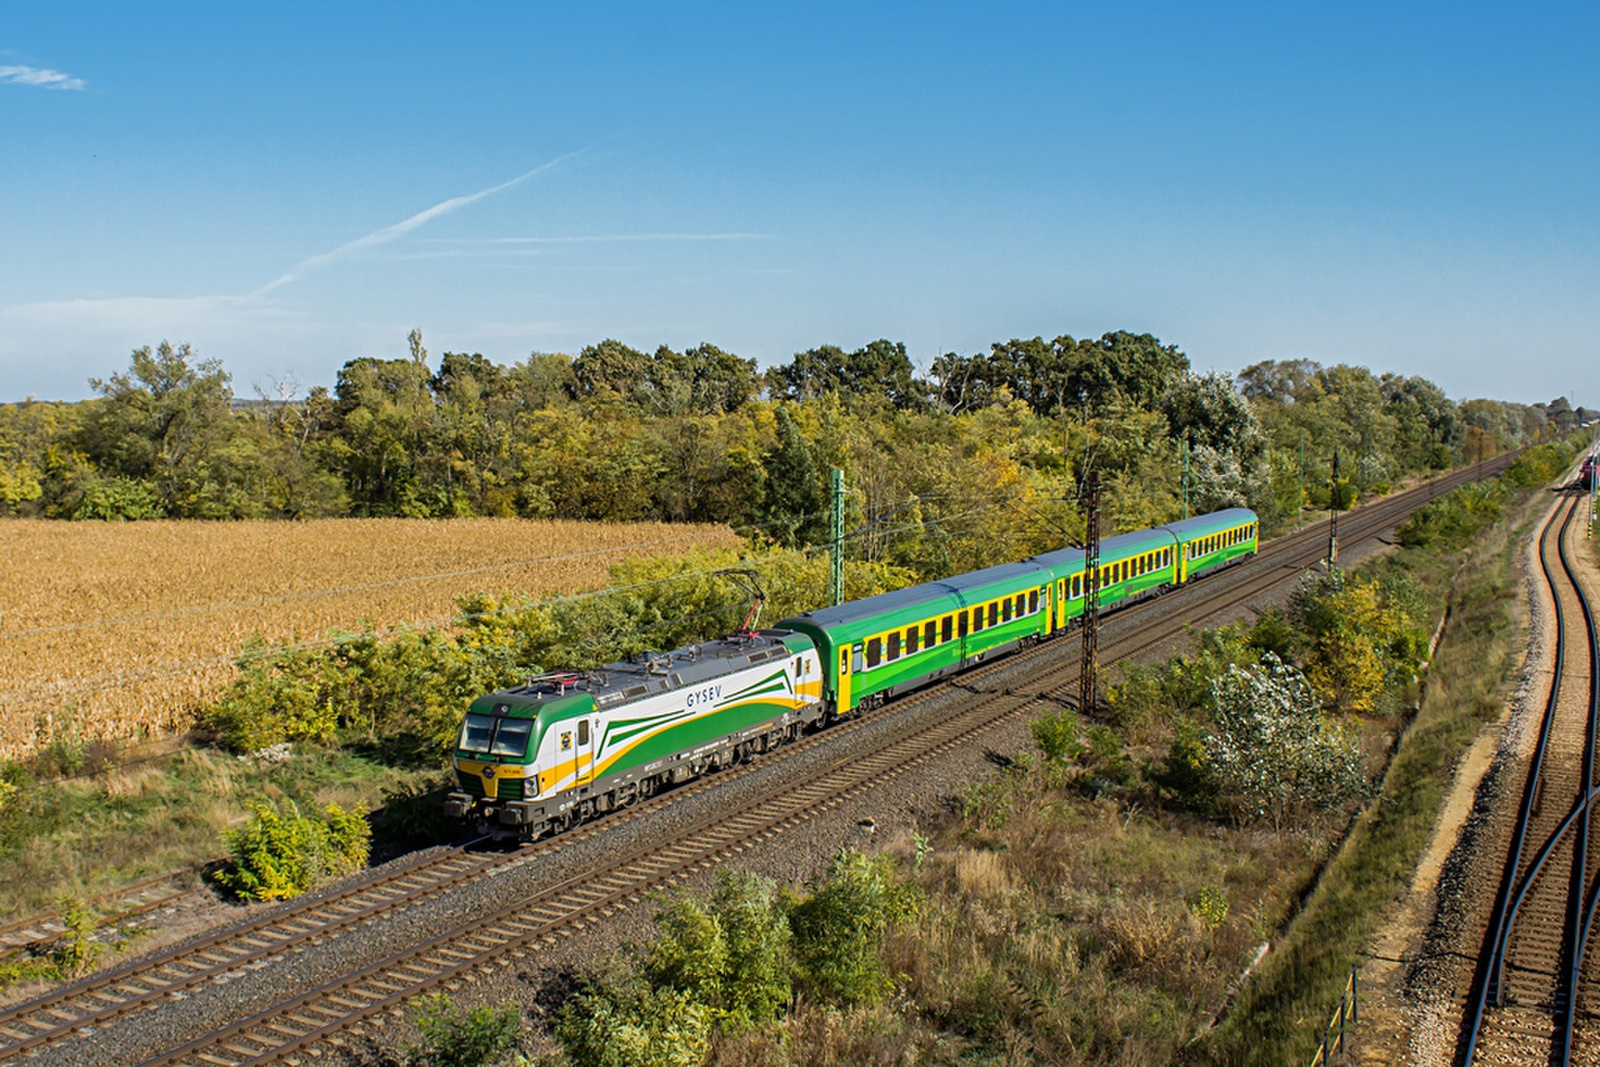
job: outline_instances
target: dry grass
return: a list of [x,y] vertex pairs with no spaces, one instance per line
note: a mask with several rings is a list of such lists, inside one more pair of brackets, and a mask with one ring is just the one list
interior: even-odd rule
[[128,740],[180,732],[191,725],[195,709],[233,678],[232,658],[249,640],[317,640],[329,630],[428,624],[449,620],[457,596],[480,591],[516,592],[539,598],[604,586],[610,565],[634,555],[683,553],[696,546],[735,544],[738,538],[722,527],[485,519],[440,521],[388,519],[218,523],[156,522],[118,524],[0,520],[0,758],[20,757],[57,738]]

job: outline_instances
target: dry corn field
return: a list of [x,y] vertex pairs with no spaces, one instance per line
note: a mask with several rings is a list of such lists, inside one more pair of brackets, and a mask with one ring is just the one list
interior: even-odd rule
[[302,522],[149,522],[120,524],[0,520],[0,758],[17,758],[62,735],[88,741],[155,737],[188,729],[200,703],[217,695],[234,675],[234,654],[255,637],[277,643],[321,639],[328,631],[448,622],[457,596],[482,591],[543,597],[598,588],[606,584],[609,566],[631,556],[687,553],[692,547],[736,545],[738,539],[726,527],[485,519],[461,520],[339,519]]

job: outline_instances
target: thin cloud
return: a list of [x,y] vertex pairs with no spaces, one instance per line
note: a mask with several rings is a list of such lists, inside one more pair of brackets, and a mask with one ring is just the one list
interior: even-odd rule
[[7,83],[39,87],[54,90],[83,90],[87,88],[86,83],[80,78],[58,71],[27,66],[8,65],[0,67],[0,83]]
[[306,270],[326,264],[355,251],[395,240],[434,219],[450,213],[462,207],[515,186],[589,149],[585,148],[563,155],[508,181],[472,194],[457,197],[444,201],[399,222],[342,245],[330,251],[304,260],[289,271],[258,289],[250,296],[259,297],[300,277]]
[[498,244],[539,244],[674,241],[730,241],[771,239],[772,234],[733,232],[729,233],[659,233],[607,235],[531,237],[508,237],[485,239],[485,243]]

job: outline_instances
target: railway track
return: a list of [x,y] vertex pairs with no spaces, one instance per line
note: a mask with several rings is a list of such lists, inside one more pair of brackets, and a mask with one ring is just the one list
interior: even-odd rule
[[1600,722],[1600,651],[1593,614],[1567,545],[1581,500],[1572,496],[1551,513],[1540,533],[1539,554],[1543,578],[1555,603],[1555,651],[1549,691],[1501,878],[1463,1017],[1458,1063],[1568,1064],[1574,1061],[1581,1014],[1595,1004],[1594,976],[1586,974],[1585,951],[1600,888],[1600,849],[1594,844],[1595,754]]
[[[320,896],[116,968],[0,1014],[0,1060],[67,1041],[78,1033],[103,1028],[120,1016],[168,1002],[197,987],[234,977],[279,955],[406,907],[505,865],[526,863],[732,778],[776,766],[791,756],[882,723],[887,715],[905,722],[895,735],[876,746],[882,757],[855,759],[817,779],[777,791],[760,802],[683,831],[671,840],[510,903],[493,916],[476,916],[466,924],[146,1062],[232,1064],[269,1062],[359,1031],[361,1024],[432,988],[496,966],[636,902],[650,889],[673,882],[779,833],[1002,722],[1060,705],[1075,687],[1077,641],[1055,641],[967,673],[954,682],[978,697],[953,713],[913,722],[912,711],[947,689],[940,686],[897,702],[888,710],[788,746],[756,763],[694,782],[592,825],[511,853],[475,854],[458,850],[383,868]],[[1131,606],[1111,617],[1103,650],[1108,663],[1179,637],[1190,617],[1214,615],[1255,599],[1321,558],[1325,535],[1315,529],[1269,542],[1257,559],[1155,602]],[[1347,542],[1373,537],[1437,493],[1502,469],[1509,456],[1345,515],[1342,524]],[[1025,694],[988,688],[994,672],[1019,666],[1038,669]]]
[[[127,885],[115,891],[89,898],[81,903],[95,911],[103,927],[124,927],[148,914],[194,898],[206,891],[193,885],[197,872],[191,868],[165,872]],[[0,924],[0,965],[27,955],[44,952],[68,931],[62,915],[54,910]]]

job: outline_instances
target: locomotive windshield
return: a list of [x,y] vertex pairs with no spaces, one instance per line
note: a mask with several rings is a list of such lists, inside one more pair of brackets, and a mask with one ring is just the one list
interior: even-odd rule
[[472,753],[521,758],[525,757],[528,740],[535,720],[509,718],[476,714],[467,714],[458,743],[458,750]]

